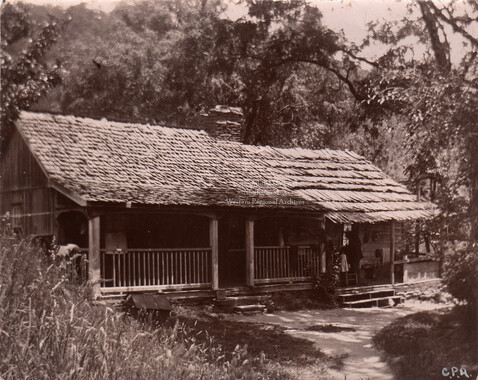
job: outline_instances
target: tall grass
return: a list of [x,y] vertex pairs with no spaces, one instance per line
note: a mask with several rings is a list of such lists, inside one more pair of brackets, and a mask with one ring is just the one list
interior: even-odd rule
[[89,299],[90,289],[86,286],[76,286],[69,282],[64,263],[59,263],[25,238],[16,237],[12,235],[8,219],[4,217],[0,226],[0,378],[7,379],[213,379],[257,379],[266,377],[260,374],[244,348],[237,347],[231,358],[225,359],[220,347],[211,343],[199,343],[195,336],[190,334],[183,325],[155,328],[152,324],[144,323],[126,313],[104,305],[93,305]]

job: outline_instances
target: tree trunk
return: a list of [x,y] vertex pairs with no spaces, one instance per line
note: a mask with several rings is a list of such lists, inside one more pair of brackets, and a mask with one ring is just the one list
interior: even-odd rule
[[469,141],[470,156],[470,200],[470,221],[471,225],[470,232],[470,242],[478,242],[478,148],[478,124],[475,124],[475,128],[477,131],[473,134],[470,143]]
[[451,70],[450,53],[450,47],[445,37],[443,42],[440,38],[440,32],[444,35],[443,29],[436,16],[431,10],[431,6],[429,1],[418,1],[423,19],[425,23],[437,64],[446,74]]

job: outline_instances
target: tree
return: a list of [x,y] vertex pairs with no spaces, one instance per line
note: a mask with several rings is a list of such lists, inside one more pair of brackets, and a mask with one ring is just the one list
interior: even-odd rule
[[[343,125],[349,124],[357,128],[356,118],[358,102],[350,91],[356,91],[352,81],[357,66],[356,49],[345,49],[344,38],[322,27],[320,11],[302,1],[286,2],[249,2],[250,15],[235,21],[223,17],[224,4],[219,0],[202,1],[196,0],[171,1],[160,2],[146,1],[135,4],[121,4],[110,14],[88,9],[83,5],[72,7],[57,17],[72,18],[47,58],[51,61],[58,59],[63,62],[63,83],[37,104],[34,109],[59,112],[84,116],[142,122],[165,122],[171,125],[185,126],[192,123],[195,116],[217,104],[242,106],[246,115],[246,141],[257,144],[296,145],[311,147],[324,147],[342,139],[336,137],[347,132]],[[342,52],[349,58],[343,60],[333,56]]]
[[[345,130],[344,124],[357,125],[351,116],[363,94],[359,94],[353,84],[353,77],[356,73],[358,59],[355,48],[346,48],[343,37],[322,26],[320,13],[317,8],[300,1],[285,2],[269,1],[247,1],[249,14],[235,21],[214,16],[193,33],[187,33],[178,42],[175,53],[169,62],[167,78],[168,88],[181,88],[176,103],[186,98],[191,109],[204,109],[219,103],[242,106],[246,117],[245,142],[286,146],[294,144],[310,147],[322,147],[334,140],[335,132]],[[342,53],[346,58],[336,57]]]
[[[409,28],[410,20],[394,25],[388,24],[378,28],[374,25],[373,37],[383,42],[391,40],[396,43],[411,35],[417,36],[430,47],[431,55],[420,61],[409,60],[405,53],[411,46],[394,46],[379,60],[380,68],[370,74],[364,84],[369,95],[368,106],[379,110],[407,115],[407,146],[412,155],[413,162],[408,168],[409,181],[415,187],[419,187],[423,179],[431,180],[432,195],[444,212],[442,236],[451,239],[464,239],[463,232],[468,231],[468,238],[478,241],[477,205],[478,201],[477,192],[478,156],[475,148],[478,144],[478,82],[477,77],[478,67],[476,57],[478,46],[476,38],[467,31],[467,27],[478,20],[477,2],[471,1],[461,16],[455,4],[439,6],[430,1],[419,1],[413,5],[418,7],[416,25],[422,25],[422,29]],[[451,59],[447,25],[452,25],[453,31],[459,33],[468,46],[467,51],[458,65],[453,65]]]
[[[17,117],[21,109],[25,109],[45,95],[50,88],[60,82],[60,64],[50,65],[46,64],[43,59],[49,49],[55,42],[60,31],[61,25],[55,22],[42,25],[37,35],[32,35],[34,25],[30,23],[26,9],[21,5],[6,4],[1,10],[2,25],[1,34],[2,38],[1,59],[1,94],[0,98],[1,106],[1,137],[2,143],[8,138],[14,121]],[[23,44],[27,46],[18,54],[11,53],[15,44]]]
[[165,49],[164,43],[149,32],[139,33],[129,28],[121,18],[116,15],[88,9],[85,4],[68,8],[64,17],[72,18],[52,52],[52,56],[61,59],[64,63],[63,85],[42,104],[41,108],[55,108],[61,113],[99,118],[103,117],[122,120],[148,122],[157,118],[160,108],[156,106],[155,101],[160,90],[163,73],[162,56]]

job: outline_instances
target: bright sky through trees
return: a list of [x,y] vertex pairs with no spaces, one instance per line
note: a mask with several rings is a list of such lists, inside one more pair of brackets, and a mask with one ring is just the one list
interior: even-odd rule
[[[323,20],[324,24],[335,31],[343,31],[348,41],[360,44],[367,34],[367,23],[380,20],[399,20],[407,16],[407,5],[408,1],[392,0],[312,0],[311,4],[317,4],[324,17]],[[121,1],[116,0],[21,0],[24,2],[41,5],[47,4],[64,8],[81,3],[85,3],[89,8],[102,10],[108,12],[114,9]],[[451,55],[452,62],[457,63],[461,60],[463,53],[462,47],[463,39],[459,36],[453,33],[449,33],[452,48]],[[227,14],[234,19],[242,16],[246,11],[245,6],[241,4],[237,4],[233,1],[229,1]],[[369,58],[376,58],[377,54],[383,53],[383,49],[379,46],[373,45],[363,49],[363,54]],[[415,49],[415,55],[422,55],[425,51],[425,47]],[[11,3],[19,2],[19,0],[7,0]],[[415,43],[415,41],[405,41],[405,43]],[[478,25],[474,27],[478,29]]]

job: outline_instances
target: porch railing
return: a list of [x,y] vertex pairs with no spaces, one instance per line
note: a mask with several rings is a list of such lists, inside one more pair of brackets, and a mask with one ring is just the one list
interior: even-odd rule
[[137,249],[119,250],[104,249],[100,250],[101,258],[101,274],[103,291],[112,290],[128,290],[129,288],[142,289],[155,288],[188,288],[209,287],[211,283],[211,248],[186,248],[184,249]]
[[277,246],[260,246],[254,248],[255,272],[255,283],[282,282],[303,281],[310,280],[316,272],[318,273],[319,258],[315,249],[307,246],[285,246],[281,247]]

